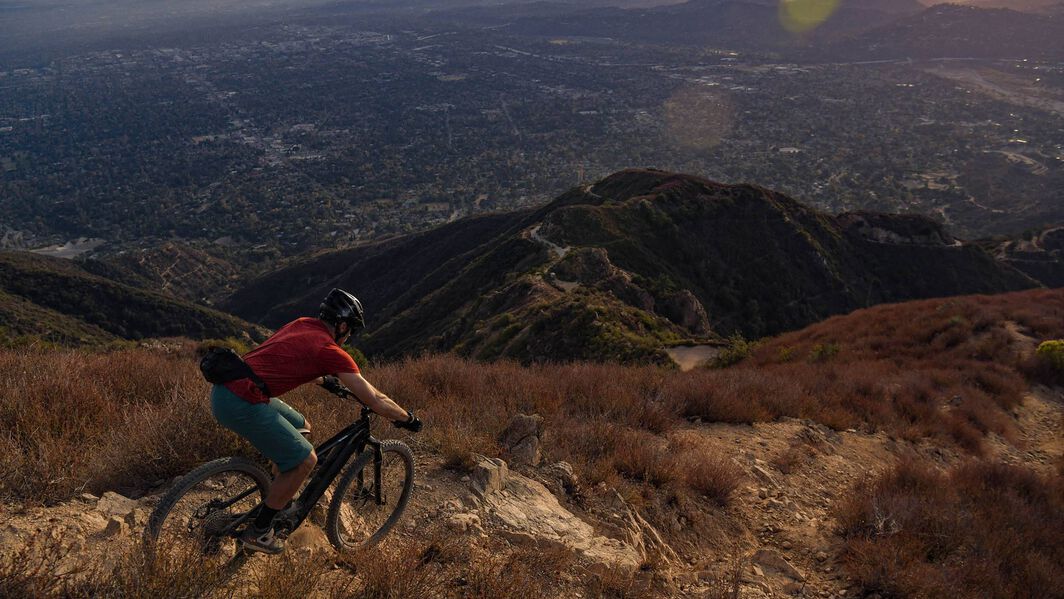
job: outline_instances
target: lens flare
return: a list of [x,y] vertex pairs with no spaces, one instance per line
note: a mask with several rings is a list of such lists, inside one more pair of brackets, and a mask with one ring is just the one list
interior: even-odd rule
[[779,17],[781,25],[788,31],[792,33],[805,33],[813,30],[825,22],[836,10],[840,4],[840,0],[780,0],[779,7]]
[[698,149],[709,149],[717,145],[732,130],[735,112],[733,104],[729,96],[722,90],[699,86],[688,86],[679,88],[663,105],[666,131],[671,140],[683,147]]

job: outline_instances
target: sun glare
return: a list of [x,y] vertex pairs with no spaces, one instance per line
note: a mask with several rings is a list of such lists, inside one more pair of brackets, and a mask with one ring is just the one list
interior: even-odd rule
[[793,33],[806,33],[822,25],[839,7],[841,0],[780,0],[779,7],[779,18],[782,26],[787,30]]

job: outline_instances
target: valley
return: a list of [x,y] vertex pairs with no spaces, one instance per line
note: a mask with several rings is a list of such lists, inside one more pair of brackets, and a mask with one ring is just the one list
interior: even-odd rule
[[[779,190],[829,212],[870,210],[932,214],[966,239],[1018,232],[1062,219],[1056,193],[1064,170],[1064,124],[1051,103],[1064,86],[1059,63],[1041,58],[819,60],[711,43],[695,47],[570,35],[536,36],[445,11],[398,23],[398,17],[330,15],[308,10],[307,14],[214,40],[170,38],[94,50],[72,48],[45,64],[14,63],[0,73],[0,206],[8,216],[2,225],[7,247],[30,248],[60,245],[82,237],[106,240],[97,253],[147,249],[169,242],[188,244],[255,270],[286,257],[424,229],[466,215],[539,206],[566,190],[630,166],[652,166],[735,183],[752,182]],[[1038,92],[1004,95],[948,77],[974,71],[986,80],[1009,81],[1010,89],[1035,86]]]

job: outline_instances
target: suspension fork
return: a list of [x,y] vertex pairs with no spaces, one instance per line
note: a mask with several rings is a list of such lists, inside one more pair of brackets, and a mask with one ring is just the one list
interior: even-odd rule
[[380,442],[371,438],[370,442],[373,446],[374,450],[374,473],[375,499],[377,506],[384,505],[384,499],[382,493],[382,473],[381,473],[383,458],[383,454]]
[[[381,472],[383,460],[383,453],[381,447],[381,442],[371,436],[364,444],[372,447],[374,452],[373,469],[373,487],[374,485],[373,499],[376,505],[384,505],[384,500],[382,490],[382,476]],[[365,473],[364,469],[358,473],[357,482],[361,493],[365,486]]]

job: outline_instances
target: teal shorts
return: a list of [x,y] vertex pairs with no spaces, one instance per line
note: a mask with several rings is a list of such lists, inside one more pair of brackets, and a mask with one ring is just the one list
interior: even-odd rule
[[298,411],[277,398],[271,398],[269,403],[253,404],[242,399],[222,385],[215,385],[212,390],[211,401],[213,415],[220,424],[244,438],[269,459],[275,463],[281,472],[287,472],[299,466],[313,452],[313,447],[297,429],[304,427],[306,420]]

